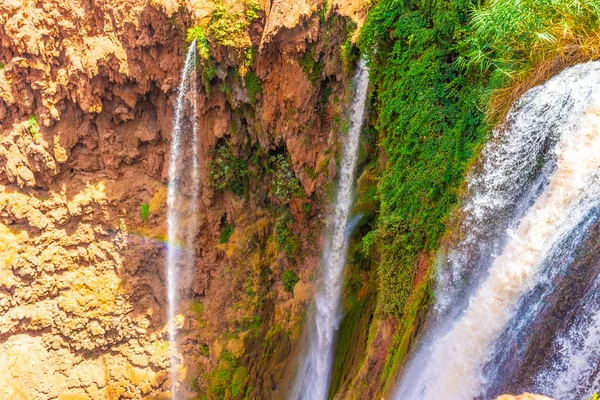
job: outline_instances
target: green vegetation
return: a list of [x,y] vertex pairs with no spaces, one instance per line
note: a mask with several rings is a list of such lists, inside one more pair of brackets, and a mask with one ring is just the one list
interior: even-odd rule
[[254,0],[247,0],[246,3],[246,17],[248,21],[248,22],[252,22],[260,17],[258,13],[261,9],[259,3]]
[[143,203],[140,207],[140,214],[143,222],[148,222],[149,220],[150,209],[150,205],[147,203]]
[[209,177],[210,185],[216,189],[222,191],[228,190],[240,196],[247,196],[248,186],[248,173],[247,164],[245,161],[235,157],[231,146],[225,145],[220,145],[214,152],[214,157],[210,164],[210,170]]
[[244,82],[249,98],[249,104],[256,104],[256,98],[257,94],[262,92],[262,81],[257,76],[254,71],[248,71],[244,76]]
[[229,240],[234,231],[234,227],[231,225],[227,223],[222,230],[219,242],[221,244],[227,243]]
[[196,40],[196,45],[198,54],[201,59],[206,60],[210,59],[210,44],[206,36],[204,28],[199,26],[195,26],[188,29],[186,37],[186,42],[190,43]]
[[219,362],[216,369],[204,376],[207,383],[207,392],[208,398],[222,399],[236,397],[241,394],[244,389],[247,385],[249,379],[247,369],[239,365],[239,360],[229,350],[223,350],[220,356]]
[[221,0],[215,0],[215,6],[208,27],[209,36],[215,40],[220,45],[236,48],[244,48],[250,45],[247,31],[249,24],[243,13],[239,12],[231,5],[227,4]]
[[5,67],[5,63],[0,63],[0,69],[4,69]]
[[294,221],[289,208],[283,206],[278,208],[276,212],[277,216],[275,224],[275,230],[277,249],[279,250],[283,250],[290,256],[295,255],[298,248],[298,242],[292,231],[292,226]]
[[287,204],[293,193],[293,195],[300,197],[304,194],[301,186],[293,171],[289,158],[282,154],[278,154],[269,158],[270,168],[272,172],[272,188],[274,196],[279,200]]
[[320,80],[322,74],[323,68],[323,63],[319,60],[315,61],[315,50],[314,46],[310,46],[300,59],[298,61],[301,68],[313,85]]
[[293,291],[295,286],[299,280],[299,278],[295,271],[289,269],[285,269],[282,275],[282,280],[284,287],[287,292],[292,293]]
[[36,116],[31,116],[28,120],[27,122],[28,126],[28,130],[29,132],[32,136],[35,141],[38,141],[39,137],[39,127]]
[[600,55],[600,38],[597,33],[600,28],[600,2],[589,0],[576,1],[570,0],[492,0],[474,11],[472,18],[473,29],[465,41],[470,47],[468,53],[460,61],[468,66],[475,66],[481,70],[492,70],[492,76],[501,80],[505,83],[505,79],[514,79],[530,72],[541,63],[552,59],[569,57],[573,52],[580,52],[583,57],[589,59]]
[[586,400],[600,400],[600,395],[596,394],[598,393],[593,393],[593,395]]
[[458,39],[465,34],[471,2],[463,0],[439,3],[418,8],[413,1],[381,0],[370,12],[359,42],[362,48],[368,52],[371,78],[377,94],[374,106],[376,114],[374,124],[380,135],[380,144],[385,152],[387,164],[381,174],[378,186],[378,196],[381,203],[376,231],[365,238],[365,244],[377,242],[381,260],[379,267],[380,293],[383,310],[391,315],[402,315],[406,301],[413,287],[414,269],[418,253],[435,249],[445,228],[445,219],[454,203],[468,163],[487,130],[476,104],[485,85],[485,77],[467,73],[456,64],[459,46]]
[[495,89],[489,99],[487,111],[492,120],[496,121],[503,118],[512,104],[528,89],[543,82],[566,67],[577,63],[600,58],[600,37],[597,32],[600,28],[600,3],[594,0],[573,1],[569,0],[495,0],[484,3],[483,7],[476,8],[472,15],[472,28],[460,44],[464,54],[457,61],[460,66],[472,71],[490,72]]

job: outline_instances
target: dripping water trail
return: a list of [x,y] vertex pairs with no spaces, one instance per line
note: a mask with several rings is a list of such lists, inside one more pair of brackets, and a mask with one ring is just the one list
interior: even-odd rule
[[300,365],[295,387],[291,397],[295,399],[316,400],[326,399],[328,390],[333,360],[336,333],[341,319],[340,303],[343,280],[343,270],[345,263],[348,244],[348,237],[346,230],[353,200],[353,190],[355,169],[357,161],[360,133],[363,123],[368,85],[368,71],[364,61],[361,61],[354,79],[356,90],[350,109],[351,126],[346,140],[339,177],[337,200],[335,207],[332,235],[326,245],[321,262],[322,274],[321,281],[315,295],[316,308],[308,325],[308,348]]
[[[167,245],[166,268],[168,312],[168,331],[171,391],[172,399],[176,399],[177,377],[180,363],[177,348],[176,316],[178,300],[179,273],[182,263],[193,263],[193,255],[185,251],[189,247],[190,237],[196,229],[194,222],[197,204],[199,178],[198,145],[197,108],[195,70],[196,66],[196,41],[194,40],[190,45],[181,74],[177,95],[170,147],[168,173],[167,208]],[[186,234],[181,233],[182,196],[180,184],[184,166],[188,165],[184,157],[184,130],[186,98],[189,92],[192,97],[192,169],[191,174],[192,198],[189,206],[192,222],[188,221],[188,228]]]

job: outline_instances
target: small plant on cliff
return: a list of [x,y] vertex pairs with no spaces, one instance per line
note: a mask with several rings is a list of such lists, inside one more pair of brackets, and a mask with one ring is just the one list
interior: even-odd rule
[[246,17],[248,21],[248,22],[252,22],[257,19],[259,18],[259,17],[258,13],[261,9],[260,5],[254,0],[247,0],[246,3]]
[[221,233],[220,239],[219,242],[221,244],[227,243],[229,240],[234,231],[234,227],[230,224],[226,224]]
[[247,163],[242,160],[235,157],[230,146],[222,145],[216,149],[214,158],[210,163],[210,172],[209,177],[211,186],[221,191],[230,190],[239,196],[243,196],[247,194],[248,180],[248,174]]
[[249,23],[243,14],[221,0],[215,0],[215,7],[208,26],[208,32],[210,37],[215,39],[218,44],[229,47],[238,48],[246,48],[252,46],[247,31]]
[[210,57],[210,44],[206,36],[204,28],[199,26],[195,26],[187,29],[186,42],[190,43],[196,40],[196,46],[199,57],[204,60],[208,60]]
[[244,77],[244,82],[249,98],[249,103],[253,105],[256,101],[257,94],[262,92],[262,81],[258,77],[254,71],[248,71]]
[[272,185],[273,193],[277,199],[281,200],[285,203],[287,203],[293,194],[297,196],[302,196],[302,188],[299,181],[295,176],[289,158],[281,154],[269,157],[270,164],[273,172]]
[[323,69],[323,63],[319,60],[315,61],[315,51],[314,46],[311,46],[298,61],[301,68],[311,82],[311,83],[315,84],[321,77]]
[[0,69],[4,69],[5,67],[5,63],[0,63]]
[[298,275],[293,271],[294,270],[287,269],[283,272],[282,276],[282,280],[284,287],[284,288],[287,292],[292,293],[296,284],[298,283],[299,279]]
[[149,218],[150,211],[150,207],[148,203],[145,203],[141,205],[140,209],[140,213],[141,217],[144,222],[148,222]]
[[37,120],[35,116],[31,116],[27,122],[28,124],[28,130],[31,134],[32,135],[34,140],[37,141],[39,137],[39,126]]
[[277,249],[280,250],[284,250],[287,254],[291,256],[295,255],[298,248],[298,243],[296,237],[294,236],[291,228],[294,221],[291,213],[287,206],[282,206],[276,210],[278,216],[275,223],[275,230]]

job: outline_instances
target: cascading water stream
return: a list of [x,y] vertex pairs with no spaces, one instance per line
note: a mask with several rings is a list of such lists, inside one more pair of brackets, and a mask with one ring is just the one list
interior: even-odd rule
[[[169,157],[167,201],[167,245],[166,268],[168,312],[168,333],[170,364],[171,391],[172,399],[176,399],[177,377],[179,363],[176,334],[176,316],[178,300],[178,282],[179,274],[182,263],[190,265],[193,263],[193,251],[184,252],[190,247],[191,237],[195,231],[196,224],[195,219],[199,189],[198,133],[197,116],[197,91],[195,75],[196,61],[196,44],[195,39],[190,45],[181,74],[177,95]],[[185,234],[182,234],[180,220],[182,212],[180,184],[182,173],[181,167],[186,165],[184,158],[185,143],[184,130],[186,99],[187,94],[191,95],[192,116],[191,120],[192,128],[191,144],[192,148],[191,172],[190,174],[191,194],[188,207],[190,214]]]
[[[568,69],[541,86],[533,89],[523,96],[511,111],[504,125],[497,130],[482,153],[483,163],[468,179],[468,187],[471,197],[464,206],[462,227],[465,237],[438,266],[439,273],[436,306],[431,316],[430,330],[413,356],[402,376],[396,399],[428,399],[464,400],[476,398],[491,398],[489,393],[491,386],[498,394],[507,388],[495,384],[500,368],[515,369],[519,361],[511,355],[530,338],[525,332],[533,332],[533,320],[543,312],[545,297],[551,294],[555,282],[562,279],[576,249],[600,207],[600,63],[588,63]],[[590,337],[596,337],[597,331],[594,322],[587,324]],[[546,360],[547,368],[560,364]]]
[[309,325],[308,347],[300,366],[295,388],[291,397],[295,399],[320,400],[327,397],[333,359],[336,333],[341,319],[340,302],[344,268],[348,244],[348,236],[346,230],[353,201],[353,191],[355,168],[357,163],[360,132],[362,128],[368,85],[368,70],[364,61],[360,61],[354,80],[356,91],[350,109],[351,126],[346,141],[341,166],[333,224],[333,233],[324,250],[322,261],[322,280],[315,296],[316,307]]

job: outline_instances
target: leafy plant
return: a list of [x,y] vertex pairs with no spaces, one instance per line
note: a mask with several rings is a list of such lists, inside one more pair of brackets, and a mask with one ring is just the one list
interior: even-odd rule
[[37,120],[35,116],[31,116],[28,120],[27,122],[28,126],[28,130],[33,137],[33,138],[36,142],[39,138],[39,126]]
[[287,254],[293,256],[296,252],[298,248],[297,240],[294,236],[291,229],[293,222],[293,218],[291,213],[287,207],[280,207],[277,211],[278,216],[275,223],[275,229],[277,249],[286,251]]
[[220,239],[219,243],[223,244],[228,242],[230,238],[234,231],[234,227],[230,224],[226,224],[221,233]]
[[148,203],[145,203],[140,206],[140,213],[141,217],[144,222],[148,222],[149,221],[150,207]]
[[247,163],[242,160],[235,157],[232,148],[226,145],[221,145],[214,152],[215,157],[210,163],[210,172],[209,177],[210,185],[221,191],[230,190],[239,196],[246,195],[248,186],[248,174]]
[[299,279],[298,275],[293,270],[287,269],[283,272],[282,276],[282,280],[284,287],[284,288],[287,292],[292,293],[296,284],[298,283]]
[[277,154],[269,158],[269,160],[273,174],[272,175],[272,187],[274,196],[285,203],[287,203],[293,194],[297,196],[302,196],[302,188],[297,178],[296,178],[289,159],[284,154]]
[[246,3],[246,17],[248,21],[248,22],[252,22],[257,19],[259,18],[258,12],[261,10],[260,5],[254,0],[247,0]]

